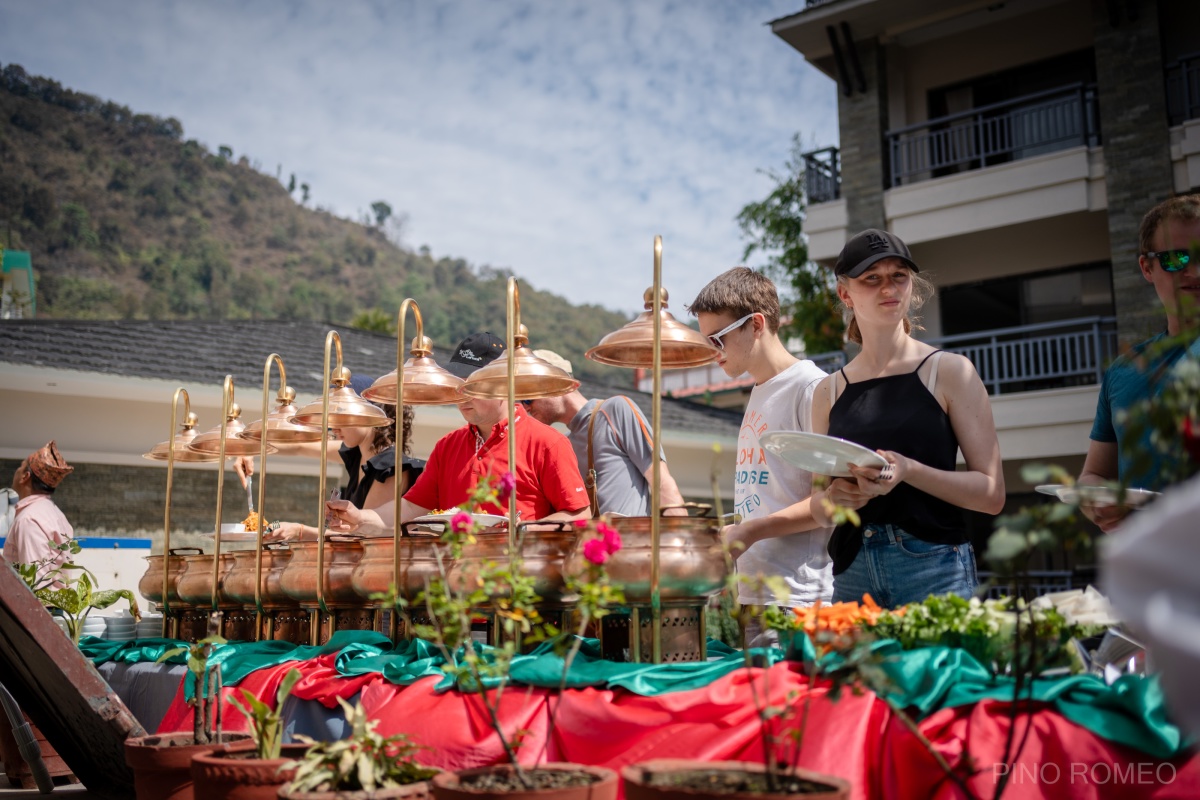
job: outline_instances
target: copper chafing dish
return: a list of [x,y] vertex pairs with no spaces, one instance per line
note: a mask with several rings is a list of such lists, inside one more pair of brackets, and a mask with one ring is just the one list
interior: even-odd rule
[[[697,601],[719,593],[725,585],[730,570],[720,542],[721,520],[711,517],[664,516],[660,518],[660,598],[664,605],[692,605]],[[622,536],[622,548],[610,557],[605,565],[612,582],[622,587],[628,605],[649,605],[651,601],[650,573],[651,547],[650,517],[618,517],[608,521]],[[581,543],[571,555],[568,566],[570,573],[582,572],[586,567]]]
[[[184,567],[178,582],[179,599],[184,603],[200,608],[210,606],[212,601],[212,554],[183,556]],[[219,604],[228,604],[232,602],[223,589],[224,582],[233,564],[233,553],[223,553],[219,556],[217,598]]]
[[[282,592],[279,584],[281,574],[291,557],[291,551],[285,543],[265,544],[262,554],[262,571],[265,578],[263,583],[262,600],[264,606],[295,605],[294,601]],[[252,549],[233,552],[233,565],[223,582],[223,590],[234,602],[250,605],[255,604],[256,558],[256,551]]]
[[[440,575],[437,551],[441,551],[442,567],[448,569],[451,565],[447,546],[442,544],[440,534],[416,529],[418,524],[409,522],[402,525],[403,534],[400,540],[399,572],[397,589],[398,595],[411,603],[425,589],[428,581]],[[386,594],[396,577],[394,555],[395,540],[391,535],[384,537],[363,538],[363,555],[351,575],[352,586],[360,597],[369,599],[373,594]]]
[[[147,600],[161,606],[163,601],[162,593],[163,581],[163,555],[152,555],[144,558],[148,563],[147,570],[139,581],[138,586],[139,593]],[[185,568],[182,554],[186,552],[193,552],[198,555],[201,550],[194,548],[172,549],[169,562],[171,571],[168,583],[168,599],[171,605],[178,605],[180,601],[178,593],[178,582]]]
[[[351,576],[364,551],[360,541],[342,536],[329,536],[325,539],[323,589],[324,601],[329,604],[346,604],[361,605],[361,599],[352,586]],[[318,603],[317,568],[318,543],[314,541],[290,542],[291,555],[279,578],[279,587],[286,596],[303,605],[314,605]]]
[[[535,577],[534,590],[544,604],[570,603],[575,597],[568,594],[565,584],[567,559],[576,545],[577,533],[574,524],[557,522],[547,523],[532,522],[518,526],[516,539],[520,548],[523,574]],[[476,535],[476,543],[467,547],[462,558],[453,564],[448,574],[449,585],[457,591],[466,591],[485,562],[502,562],[507,559],[509,536],[506,528],[490,528]]]

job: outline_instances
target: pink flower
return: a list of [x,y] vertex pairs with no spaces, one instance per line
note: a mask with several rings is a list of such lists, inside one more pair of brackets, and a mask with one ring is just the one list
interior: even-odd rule
[[584,543],[583,550],[583,555],[587,561],[598,566],[604,564],[607,560],[609,556],[609,552],[606,548],[602,540],[596,539],[591,539]]
[[597,524],[597,531],[601,536],[603,545],[609,554],[613,554],[619,551],[622,547],[622,540],[619,531],[602,522]]
[[501,503],[506,503],[512,495],[516,488],[516,480],[515,475],[511,472],[505,472],[500,478],[497,490],[498,496]]
[[588,520],[577,520],[573,523],[577,531],[581,531],[589,527],[590,521]]
[[450,524],[453,531],[457,533],[462,533],[470,529],[473,523],[473,518],[468,512],[458,511],[451,519]]

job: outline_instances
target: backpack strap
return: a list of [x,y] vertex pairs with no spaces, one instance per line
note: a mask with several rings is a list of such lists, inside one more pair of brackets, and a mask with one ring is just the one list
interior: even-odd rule
[[[595,411],[589,419],[587,444],[588,458],[588,468],[585,483],[588,493],[591,512],[593,518],[599,518],[599,507],[597,489],[597,473],[595,469],[593,441],[595,420],[598,415],[603,415],[619,445],[624,449],[618,430],[612,420],[603,407],[608,400],[604,400],[598,404]],[[634,403],[628,396],[617,395],[628,404],[638,422],[646,442],[653,450],[653,441],[644,419]]]

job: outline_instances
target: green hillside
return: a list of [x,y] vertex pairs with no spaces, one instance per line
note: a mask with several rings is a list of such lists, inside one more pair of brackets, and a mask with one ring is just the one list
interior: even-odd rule
[[[506,271],[474,266],[461,259],[433,256],[425,247],[416,253],[389,242],[386,221],[378,217],[365,225],[307,206],[307,187],[286,188],[279,177],[260,172],[244,156],[234,159],[235,142],[220,146],[216,155],[195,140],[185,140],[181,121],[133,112],[123,105],[66,89],[53,80],[29,75],[12,63],[0,69],[0,245],[31,252],[37,278],[38,317],[117,319],[202,319],[295,318],[366,324],[393,321],[402,299],[413,296],[420,306],[427,334],[448,347],[470,332],[485,329],[504,333]],[[577,306],[521,281],[521,316],[533,331],[533,346],[555,349],[571,360],[582,377],[629,385],[632,373],[587,362],[582,353],[629,318],[595,305]],[[363,198],[364,207],[379,198]]]

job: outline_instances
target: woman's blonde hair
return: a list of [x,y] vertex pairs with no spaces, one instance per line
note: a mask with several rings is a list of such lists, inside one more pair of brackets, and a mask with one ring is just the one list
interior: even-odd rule
[[[935,287],[925,276],[901,263],[909,271],[912,287],[909,307],[903,322],[905,333],[910,334],[915,330],[924,330],[916,313],[935,293]],[[846,330],[846,340],[861,345],[863,340],[853,309],[845,305],[838,295]],[[852,279],[844,275],[837,277],[838,286],[848,286]]]

